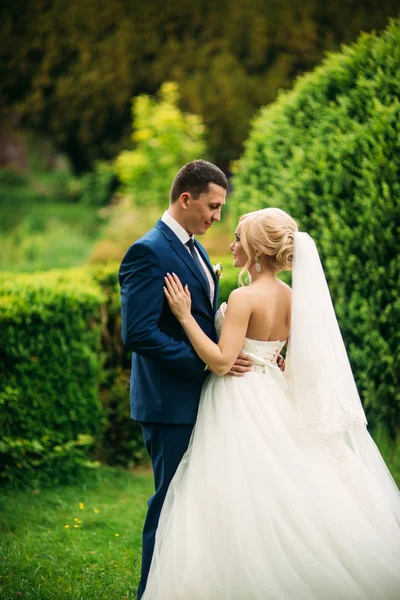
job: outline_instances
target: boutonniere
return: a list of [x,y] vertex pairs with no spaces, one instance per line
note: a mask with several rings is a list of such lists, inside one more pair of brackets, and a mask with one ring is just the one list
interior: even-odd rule
[[215,264],[217,265],[213,265],[213,270],[215,275],[217,279],[221,279],[222,277],[223,266],[219,263]]

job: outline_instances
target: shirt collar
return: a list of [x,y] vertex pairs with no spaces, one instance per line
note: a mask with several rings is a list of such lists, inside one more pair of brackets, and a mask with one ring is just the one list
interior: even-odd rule
[[175,234],[181,242],[185,245],[189,241],[190,237],[194,238],[194,236],[189,236],[189,235],[185,229],[170,215],[168,211],[165,211],[161,219]]

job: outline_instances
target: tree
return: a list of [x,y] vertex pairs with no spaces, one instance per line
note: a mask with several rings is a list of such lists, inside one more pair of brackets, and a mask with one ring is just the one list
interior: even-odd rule
[[155,94],[164,81],[176,81],[181,89],[181,110],[201,115],[208,129],[211,158],[224,168],[240,154],[242,142],[246,138],[250,119],[259,107],[274,100],[278,89],[290,87],[294,77],[313,67],[327,50],[337,49],[340,42],[351,42],[361,30],[384,27],[389,16],[398,15],[398,4],[393,0],[343,0],[323,4],[318,0],[272,0],[228,0],[199,0],[194,3],[185,3],[180,0],[85,0],[37,0],[27,3],[20,0],[6,1],[0,10],[0,68],[2,84],[0,104],[22,115],[26,125],[52,137],[60,149],[68,153],[77,171],[87,169],[94,160],[111,158],[125,145],[129,137],[131,98],[139,94]]
[[158,100],[145,95],[138,96],[134,101],[132,110],[134,129],[132,137],[136,147],[132,150],[123,151],[116,159],[116,171],[125,189],[131,193],[135,203],[139,205],[156,204],[164,205],[167,198],[173,177],[181,166],[189,161],[206,155],[206,147],[204,141],[205,129],[200,116],[184,113],[178,108],[178,86],[174,83],[164,83],[160,90]]

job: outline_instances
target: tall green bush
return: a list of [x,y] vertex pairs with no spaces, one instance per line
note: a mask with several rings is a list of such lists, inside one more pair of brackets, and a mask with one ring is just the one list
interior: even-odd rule
[[0,274],[0,429],[1,433],[0,452],[1,478],[15,484],[29,482],[33,484],[68,481],[81,467],[88,466],[87,454],[99,438],[103,429],[104,415],[98,393],[101,306],[104,298],[98,287],[86,279],[81,271],[76,270],[69,273],[51,272],[44,274],[22,275]]
[[381,35],[362,35],[356,44],[328,57],[315,71],[300,78],[291,93],[281,94],[276,102],[263,110],[255,120],[241,160],[236,166],[234,182],[237,214],[267,206],[279,206],[298,219],[301,229],[309,232],[315,239],[320,251],[341,327],[361,394],[373,427],[384,426],[395,436],[400,420],[400,303],[398,295],[400,266],[399,245],[400,221],[400,21],[395,19]]

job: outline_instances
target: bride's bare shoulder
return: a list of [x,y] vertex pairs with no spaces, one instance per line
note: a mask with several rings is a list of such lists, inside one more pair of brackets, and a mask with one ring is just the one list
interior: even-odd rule
[[266,287],[264,283],[261,287],[257,285],[242,286],[235,289],[231,292],[228,299],[232,303],[250,302],[253,300],[257,303],[259,302],[260,296],[265,296],[268,298],[271,294],[276,297],[277,288],[279,290],[279,294],[290,299],[291,297],[292,291],[291,287],[279,279],[276,283]]
[[244,286],[236,288],[230,292],[228,299],[228,303],[239,302],[243,301],[249,298],[249,293],[250,287],[248,286]]
[[279,284],[283,293],[285,293],[289,296],[293,295],[292,294],[292,288],[287,284],[281,280],[279,280]]
[[232,308],[234,307],[241,311],[244,307],[249,308],[253,304],[252,300],[254,296],[254,292],[251,288],[251,286],[242,286],[233,290],[229,295],[227,303],[227,306]]
[[235,289],[230,293],[228,300],[228,305],[231,309],[231,311],[234,310],[244,311],[252,313],[257,306],[260,302],[260,291],[254,284],[249,286],[242,286]]
[[243,318],[249,318],[253,310],[253,303],[251,299],[251,295],[249,295],[248,288],[242,287],[237,288],[230,293],[226,306],[222,309],[225,315],[226,316],[231,315],[229,316],[235,319],[238,317]]

